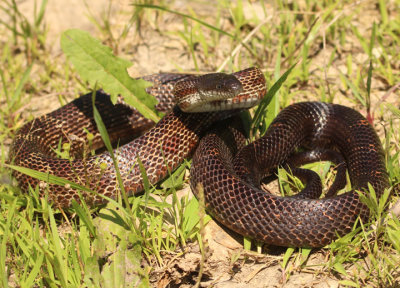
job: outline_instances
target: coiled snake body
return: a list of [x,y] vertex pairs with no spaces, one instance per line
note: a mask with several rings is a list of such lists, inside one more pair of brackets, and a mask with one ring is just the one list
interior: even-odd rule
[[[360,202],[359,196],[354,190],[335,197],[320,199],[307,199],[285,198],[272,195],[258,188],[260,181],[276,167],[283,164],[299,147],[306,146],[312,149],[327,147],[337,149],[346,161],[353,188],[359,190],[367,189],[369,182],[379,197],[388,185],[381,144],[374,130],[358,112],[342,106],[315,102],[306,102],[290,106],[282,111],[268,129],[266,135],[246,147],[240,141],[233,143],[232,139],[244,139],[240,131],[228,125],[222,131],[208,130],[215,121],[226,118],[235,112],[184,113],[177,106],[153,128],[138,138],[115,150],[124,185],[129,194],[134,194],[143,190],[143,183],[138,160],[142,162],[150,182],[154,184],[174,170],[184,159],[191,156],[201,137],[208,131],[194,155],[191,171],[191,185],[194,192],[203,191],[207,210],[226,226],[240,233],[268,243],[286,246],[306,246],[313,247],[324,246],[338,236],[350,232],[358,216],[365,221],[369,214],[367,207]],[[15,165],[27,167],[71,180],[114,199],[119,193],[113,163],[108,152],[82,159],[78,157],[87,147],[87,132],[94,134],[93,148],[102,144],[92,116],[91,94],[87,94],[55,111],[26,124],[18,133],[11,148],[10,158]],[[97,91],[96,105],[112,139],[119,139],[122,135],[138,133],[134,128],[138,123],[148,127],[152,125],[151,121],[145,120],[133,109],[120,102],[114,107],[106,94]],[[70,206],[72,199],[80,200],[78,193],[70,187],[44,183],[18,172],[13,172],[23,190],[39,185],[41,195],[48,193],[50,200],[62,207]],[[158,74],[143,78],[155,84],[147,91],[157,96],[170,98],[174,85],[182,88],[184,93],[197,90],[193,76],[174,74]],[[258,69],[252,68],[234,73],[242,86],[238,96],[228,101],[245,103],[248,97],[260,99],[265,95],[265,79]],[[57,158],[54,148],[63,143],[71,143],[72,160]],[[84,199],[90,204],[104,203],[104,199],[98,195],[82,191]],[[168,100],[157,106],[159,110],[169,109],[174,103]],[[225,105],[219,99],[211,103],[211,108]],[[202,80],[202,90],[212,89]],[[176,85],[182,79],[190,80]],[[250,105],[240,104],[239,109]],[[219,77],[211,76],[211,81]]]

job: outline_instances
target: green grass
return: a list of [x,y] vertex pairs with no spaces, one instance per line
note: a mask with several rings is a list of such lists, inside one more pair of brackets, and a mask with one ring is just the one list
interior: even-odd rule
[[[190,161],[171,174],[169,178],[156,187],[149,185],[142,196],[111,202],[104,208],[91,208],[84,205],[76,205],[64,213],[37,196],[37,190],[33,187],[28,194],[21,194],[9,179],[5,165],[11,140],[22,124],[43,112],[30,110],[32,103],[47,93],[52,93],[62,106],[72,96],[96,85],[76,72],[64,58],[51,56],[47,34],[52,25],[44,27],[47,1],[37,1],[37,8],[32,19],[22,14],[18,2],[11,0],[1,0],[0,8],[9,14],[11,18],[0,21],[0,58],[0,141],[1,145],[0,180],[0,282],[3,287],[13,286],[80,287],[146,286],[153,285],[154,270],[169,267],[170,262],[180,258],[193,246],[200,245],[201,269],[202,273],[207,261],[203,224],[210,221],[196,199],[179,195],[187,180],[184,175]],[[266,101],[251,113],[255,116],[251,127],[252,137],[257,138],[263,133],[280,109],[292,103],[306,99],[341,103],[358,109],[373,122],[382,140],[392,187],[389,203],[394,204],[398,199],[400,174],[399,147],[400,131],[399,91],[394,88],[400,81],[399,55],[400,38],[399,1],[355,4],[351,1],[306,1],[302,4],[289,4],[285,1],[235,2],[219,0],[212,11],[196,2],[195,8],[178,8],[172,3],[143,4],[133,7],[122,30],[113,26],[111,2],[103,16],[98,18],[89,10],[83,11],[95,25],[98,34],[92,35],[110,47],[114,53],[123,56],[132,46],[132,39],[145,46],[146,40],[140,39],[140,33],[155,28],[162,37],[177,39],[181,46],[181,52],[188,59],[184,65],[176,59],[169,59],[175,70],[218,71],[232,71],[254,65],[260,66],[265,74],[270,92]],[[290,282],[294,274],[306,271],[336,279],[342,286],[359,287],[380,287],[400,285],[400,221],[395,217],[389,217],[384,206],[372,196],[365,199],[373,214],[370,223],[362,223],[355,231],[317,252],[306,249],[287,249],[278,259],[283,282]],[[312,164],[310,168],[323,174],[323,183],[329,183],[333,175],[326,164]],[[317,264],[309,263],[313,253],[322,253],[326,260]],[[240,265],[240,255],[233,253],[230,265]],[[280,90],[271,87],[289,69],[285,80],[278,83]],[[288,178],[283,171],[281,186],[286,192]],[[374,21],[360,22],[367,13],[372,13]],[[258,243],[254,249],[262,253],[263,247]],[[246,239],[244,246],[250,249],[252,242]],[[171,18],[182,26],[169,25]],[[151,67],[154,72],[159,71],[158,67]],[[193,280],[198,283],[197,273]]]

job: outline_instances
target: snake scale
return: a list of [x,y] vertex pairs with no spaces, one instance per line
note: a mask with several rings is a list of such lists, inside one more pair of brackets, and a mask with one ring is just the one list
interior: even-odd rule
[[[246,146],[242,130],[231,125],[234,120],[227,118],[252,105],[248,99],[261,100],[266,91],[265,79],[261,71],[256,68],[251,68],[231,74],[240,81],[241,86],[233,99],[213,101],[207,109],[225,108],[233,103],[239,104],[237,109],[225,111],[186,113],[174,104],[174,94],[196,94],[197,99],[203,96],[197,90],[219,90],[223,95],[226,88],[215,80],[222,75],[205,76],[207,81],[196,82],[199,77],[185,74],[158,74],[142,77],[154,84],[146,91],[156,96],[160,102],[156,108],[161,111],[172,110],[151,129],[136,139],[131,139],[133,135],[140,135],[142,130],[136,130],[137,126],[148,128],[155,125],[120,100],[114,106],[106,93],[97,91],[95,104],[100,113],[112,140],[117,141],[124,139],[130,142],[114,150],[125,188],[129,195],[142,192],[144,185],[137,159],[143,164],[150,183],[154,184],[165,177],[194,153],[191,170],[191,186],[196,195],[203,190],[207,211],[223,224],[239,233],[267,243],[284,246],[320,247],[349,232],[359,216],[365,221],[369,216],[369,209],[360,202],[359,194],[355,190],[365,191],[370,183],[379,197],[388,185],[388,181],[381,144],[374,130],[363,116],[354,110],[338,105],[315,102],[305,102],[292,105],[284,109],[272,123],[263,137]],[[82,195],[89,204],[96,205],[106,201],[101,195],[115,199],[119,192],[112,158],[108,152],[88,157],[81,157],[88,149],[87,133],[93,134],[90,149],[102,147],[102,141],[93,118],[91,94],[87,94],[48,114],[37,118],[23,126],[19,131],[11,147],[10,160],[14,164],[59,176],[94,190],[97,194],[81,191]],[[288,162],[299,148],[308,148],[311,152],[327,148],[337,150],[346,163],[353,190],[340,195],[321,199],[310,199],[319,195],[299,197],[279,197],[260,189],[260,182],[278,166]],[[41,196],[48,195],[48,199],[60,207],[69,207],[73,199],[79,201],[79,194],[68,185],[62,186],[46,183],[15,171],[14,175],[23,191],[38,185]],[[64,143],[69,143],[72,159],[60,159],[54,150]],[[237,84],[229,84],[234,91]]]

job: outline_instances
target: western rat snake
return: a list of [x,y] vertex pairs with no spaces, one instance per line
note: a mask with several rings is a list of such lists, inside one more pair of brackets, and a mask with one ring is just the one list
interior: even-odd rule
[[[127,194],[134,194],[143,190],[143,182],[138,160],[143,164],[150,183],[154,184],[174,170],[184,159],[191,156],[201,137],[207,132],[194,156],[191,171],[191,185],[196,194],[202,186],[207,210],[225,225],[240,233],[268,243],[287,246],[309,246],[314,247],[326,245],[338,235],[342,235],[350,231],[359,215],[363,221],[369,216],[368,208],[360,202],[359,196],[354,190],[338,196],[322,199],[300,199],[274,196],[260,189],[260,181],[276,167],[285,163],[299,147],[311,147],[313,152],[323,148],[336,149],[341,153],[346,162],[353,188],[359,190],[367,189],[367,183],[371,184],[379,197],[388,185],[381,144],[374,130],[358,112],[342,106],[315,102],[299,103],[284,109],[272,123],[265,136],[245,147],[243,133],[229,124],[232,120],[225,121],[225,126],[209,131],[214,122],[231,116],[237,111],[186,113],[180,109],[190,110],[191,98],[185,98],[189,94],[194,94],[201,101],[209,91],[221,94],[209,104],[207,109],[225,108],[233,103],[239,104],[238,110],[253,105],[248,99],[259,101],[265,94],[265,80],[263,74],[255,67],[232,74],[240,81],[239,85],[229,77],[221,74],[197,77],[185,74],[157,74],[142,78],[155,84],[147,90],[159,99],[158,110],[169,110],[174,104],[172,94],[181,95],[182,101],[181,108],[175,107],[155,126],[138,138],[114,150]],[[113,161],[108,152],[88,157],[81,157],[88,149],[88,135],[94,134],[90,148],[97,148],[103,144],[93,119],[91,94],[87,94],[48,114],[35,119],[22,127],[18,133],[11,148],[10,159],[16,165],[30,168],[65,178],[94,190],[97,194],[82,191],[82,196],[90,204],[95,205],[106,201],[100,195],[115,198],[119,193]],[[107,94],[97,91],[95,104],[101,115],[111,138],[116,140],[142,132],[135,130],[136,126],[149,127],[155,124],[140,115],[120,100],[117,105],[112,105]],[[79,193],[67,185],[63,186],[46,183],[18,172],[13,172],[23,191],[38,185],[41,196],[47,193],[50,200],[62,208],[70,206],[72,199],[79,200]],[[72,159],[58,159],[56,148],[69,142]],[[235,95],[232,99],[220,100]],[[304,194],[306,198],[319,196],[312,196]]]

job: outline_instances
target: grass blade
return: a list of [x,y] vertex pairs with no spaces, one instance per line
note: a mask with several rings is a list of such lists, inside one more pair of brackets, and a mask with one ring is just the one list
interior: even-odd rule
[[32,65],[30,65],[25,71],[21,79],[18,84],[18,85],[13,94],[12,99],[12,104],[14,104],[20,97],[22,90],[24,86],[29,79],[31,70],[32,69]]
[[63,257],[63,253],[64,249],[61,248],[61,241],[58,230],[55,220],[53,212],[50,206],[48,206],[48,212],[50,223],[51,236],[53,241],[52,242],[54,245],[54,253],[53,264],[56,272],[58,272],[57,275],[59,278],[61,282],[63,287],[67,287],[67,281],[68,277],[67,274],[67,270],[68,266],[64,264]]
[[119,168],[117,159],[115,157],[109,136],[106,128],[99,112],[95,105],[95,97],[96,93],[94,91],[92,97],[93,112],[93,116],[99,132],[106,147],[113,161],[114,166],[117,179],[125,205],[129,208],[129,203],[125,189],[124,185]]
[[294,64],[277,80],[269,90],[259,105],[255,113],[255,115],[253,121],[253,131],[258,128],[262,120],[262,118],[265,114],[265,111],[270,103],[274,96],[288,77],[296,65],[297,64]]
[[8,168],[27,175],[36,179],[38,179],[47,183],[63,186],[69,185],[71,188],[84,191],[91,193],[95,193],[95,192],[88,188],[71,181],[64,178],[49,174],[49,173],[37,171],[36,170],[24,167],[7,164],[4,165]]
[[136,7],[147,8],[155,9],[168,12],[171,13],[190,19],[201,24],[202,25],[220,33],[235,39],[235,36],[229,33],[214,26],[213,26],[206,22],[187,14],[182,13],[174,10],[169,9],[166,7],[150,4],[135,4],[131,4]]
[[11,228],[12,219],[14,219],[14,214],[16,210],[16,207],[17,199],[15,199],[10,207],[9,213],[7,219],[6,224],[4,228],[4,233],[1,238],[0,257],[1,278],[2,284],[3,282],[3,287],[8,287],[8,279],[6,271],[6,257],[7,245],[8,235],[11,231],[10,226]]

